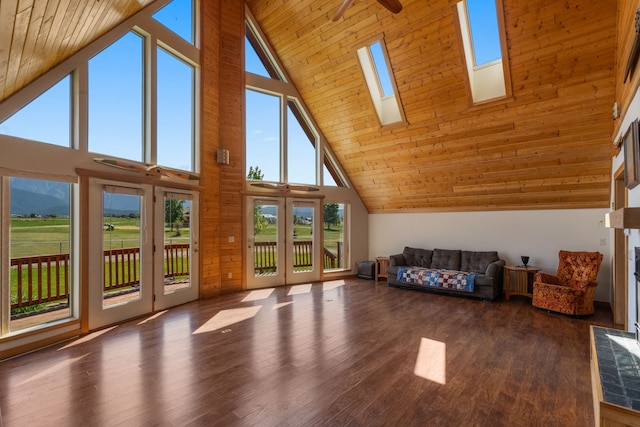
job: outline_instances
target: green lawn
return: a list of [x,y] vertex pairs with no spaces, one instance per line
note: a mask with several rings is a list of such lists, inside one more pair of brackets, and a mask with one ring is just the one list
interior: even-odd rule
[[[11,218],[11,258],[25,257],[46,254],[69,253],[69,218]],[[114,231],[104,231],[104,249],[125,248],[140,246],[140,235],[139,220],[135,218],[105,218],[104,223],[114,224]],[[186,228],[181,229],[181,237],[175,237],[175,230],[171,231],[168,227],[165,231],[165,241],[171,241],[175,243],[189,243],[190,229]]]

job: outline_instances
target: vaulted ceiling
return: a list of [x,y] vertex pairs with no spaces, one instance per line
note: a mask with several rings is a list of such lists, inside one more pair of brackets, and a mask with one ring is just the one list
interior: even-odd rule
[[[356,0],[337,23],[330,21],[343,0],[247,0],[247,4],[280,59],[349,178],[370,212],[605,207],[609,205],[611,170],[612,107],[614,96],[616,6],[608,0],[504,0],[504,8],[512,94],[508,99],[474,106],[468,99],[458,35],[454,24],[453,0],[402,0],[404,9],[395,16],[374,0]],[[0,100],[5,99],[47,70],[145,6],[153,0],[1,0],[0,5]],[[374,36],[384,36],[408,125],[386,129],[379,126],[354,50]]]

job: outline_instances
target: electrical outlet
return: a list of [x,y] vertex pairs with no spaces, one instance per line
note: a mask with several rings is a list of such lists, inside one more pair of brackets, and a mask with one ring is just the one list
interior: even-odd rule
[[230,243],[234,243],[235,239],[234,240],[234,236],[228,236],[228,242]]
[[231,279],[232,277],[232,272],[228,272],[228,279]]
[[600,246],[606,246],[606,240],[605,238],[601,238],[600,241]]

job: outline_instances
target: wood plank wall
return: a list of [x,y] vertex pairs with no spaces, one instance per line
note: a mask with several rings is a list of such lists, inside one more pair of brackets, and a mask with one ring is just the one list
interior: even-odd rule
[[[465,91],[463,69],[451,0],[403,0],[404,11],[393,16],[373,0],[356,1],[339,22],[329,22],[340,1],[300,0],[291,2],[247,0],[249,7],[266,34],[332,148],[370,212],[445,211],[605,207],[609,206],[612,120],[611,109],[614,98],[614,83],[616,4],[608,0],[576,0],[557,2],[538,0],[504,0],[505,22],[514,97],[501,101],[472,107]],[[378,124],[353,51],[368,39],[384,34],[399,92],[409,125],[401,128],[381,129]]]
[[[242,56],[244,37],[244,5],[240,2],[229,0],[201,1],[202,37],[201,115],[201,162],[202,194],[200,231],[201,247],[201,297],[208,297],[243,289],[242,247],[243,238],[242,215],[243,155],[244,148],[243,129],[244,77]],[[216,160],[216,150],[220,147],[230,150],[230,165],[219,165]],[[229,236],[234,236],[234,242],[229,242]]]
[[[621,119],[625,115],[632,100],[635,95],[640,84],[640,67],[635,67],[632,74],[625,84],[624,82],[625,72],[633,43],[636,35],[635,26],[635,20],[636,12],[640,6],[640,1],[636,0],[623,0],[618,2],[617,39],[616,59],[615,88],[615,100],[620,105]],[[622,120],[615,121],[614,136],[619,130]]]

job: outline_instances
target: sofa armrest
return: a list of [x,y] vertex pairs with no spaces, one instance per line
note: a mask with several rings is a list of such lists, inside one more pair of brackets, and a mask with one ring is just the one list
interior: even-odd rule
[[497,260],[488,265],[485,273],[486,277],[501,278],[503,273],[503,268],[505,264],[505,260]]
[[394,255],[389,256],[389,266],[402,266],[406,265],[404,255],[402,254],[398,254]]

